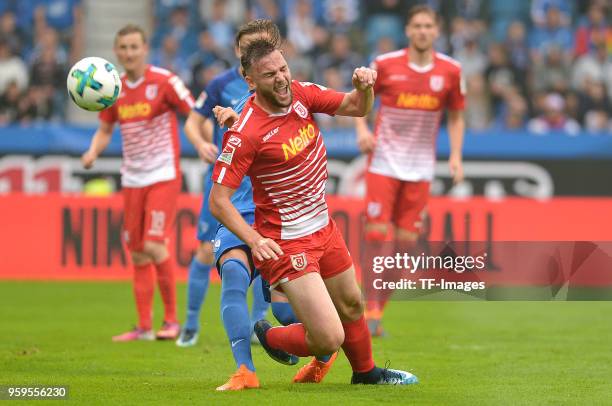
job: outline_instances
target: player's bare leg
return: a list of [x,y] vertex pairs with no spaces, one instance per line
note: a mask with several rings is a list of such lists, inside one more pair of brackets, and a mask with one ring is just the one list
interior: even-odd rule
[[[308,363],[298,370],[292,381],[295,383],[320,383],[324,378],[331,368],[337,357],[338,351],[329,356],[324,356],[312,357]],[[286,295],[281,293],[274,288],[271,292],[272,311],[275,317],[281,324],[285,326],[299,322],[290,304]]]
[[[364,272],[370,272],[373,257],[376,256],[391,254],[385,247],[390,228],[390,223],[380,223],[368,222],[365,227],[366,234],[365,236],[366,242],[365,259],[362,263],[362,268]],[[366,306],[365,315],[370,333],[373,337],[385,336],[381,321],[385,305],[388,299],[388,293],[379,291],[374,292],[368,288],[366,298]]]
[[156,339],[167,340],[173,340],[177,338],[180,333],[180,326],[177,319],[176,312],[176,286],[174,270],[166,243],[158,241],[145,240],[143,251],[150,257],[155,267],[157,274],[157,280],[165,310],[164,321],[161,328],[156,334]]
[[139,251],[130,251],[131,256],[134,268],[133,281],[133,290],[139,321],[137,327],[130,331],[113,337],[112,340],[116,342],[123,342],[139,340],[154,340],[155,336],[152,330],[152,310],[154,291],[154,268],[150,258],[146,253]]

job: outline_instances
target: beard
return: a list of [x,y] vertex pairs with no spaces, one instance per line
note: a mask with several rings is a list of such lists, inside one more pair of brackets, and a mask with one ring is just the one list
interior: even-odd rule
[[273,89],[260,89],[260,93],[263,98],[271,105],[275,107],[284,108],[290,106],[292,103],[293,97],[290,82],[287,87],[287,101],[280,99]]

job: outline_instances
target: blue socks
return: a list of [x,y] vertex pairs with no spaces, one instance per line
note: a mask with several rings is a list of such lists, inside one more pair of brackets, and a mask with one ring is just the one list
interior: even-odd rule
[[[271,305],[273,314],[279,323],[285,326],[295,323],[299,323],[299,321],[295,315],[289,302],[273,302]],[[317,356],[316,359],[322,362],[327,362],[331,359],[331,355],[325,355],[323,356]]]
[[247,266],[241,261],[236,259],[228,259],[221,266],[222,283],[221,302],[221,316],[236,364],[237,369],[244,364],[250,371],[256,371],[252,360],[250,343],[251,327],[246,297],[250,281],[250,273]]
[[258,321],[266,318],[268,307],[271,305],[265,300],[263,292],[263,287],[261,281],[261,276],[258,275],[252,282],[252,286],[253,302],[251,310],[251,331],[253,331],[254,324]]
[[199,322],[200,312],[209,284],[210,265],[207,265],[200,262],[194,257],[190,265],[188,280],[188,300],[187,319],[184,328],[191,330],[199,331],[200,322]]

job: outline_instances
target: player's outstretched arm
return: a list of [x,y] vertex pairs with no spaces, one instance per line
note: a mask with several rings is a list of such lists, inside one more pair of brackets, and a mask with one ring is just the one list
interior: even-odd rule
[[373,87],[377,77],[377,72],[371,68],[361,67],[354,70],[352,80],[354,88],[352,92],[346,94],[340,106],[335,114],[343,116],[362,117],[366,116],[372,109],[374,101],[374,94]]
[[81,157],[82,166],[86,169],[90,169],[98,157],[107,147],[111,140],[114,124],[105,121],[101,121],[97,131],[96,132],[93,137],[89,148]]
[[464,180],[462,161],[462,150],[465,127],[465,123],[462,110],[448,110],[448,129],[450,144],[449,169],[454,183],[458,183]]
[[205,162],[212,163],[216,160],[218,153],[218,148],[212,143],[213,133],[213,125],[212,121],[197,112],[192,110],[189,114],[184,127],[185,133],[187,138],[197,151],[200,158]]
[[249,225],[231,202],[231,197],[236,190],[218,183],[214,183],[210,193],[209,206],[211,214],[220,221],[223,225],[237,236],[248,245],[251,250],[253,256],[260,261],[272,259],[277,260],[279,255],[284,254],[276,242],[262,236]]

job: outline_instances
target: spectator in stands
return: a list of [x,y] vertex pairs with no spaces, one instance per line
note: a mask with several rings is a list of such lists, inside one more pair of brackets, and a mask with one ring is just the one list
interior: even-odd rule
[[515,21],[520,21],[524,23],[527,23],[529,19],[529,9],[531,0],[489,0],[488,5],[491,24],[490,30],[492,34],[494,41],[498,42],[502,42],[505,40],[509,25]]
[[571,66],[566,58],[565,60],[563,50],[554,45],[549,47],[544,51],[545,55],[544,60],[540,62],[536,62],[532,72],[532,78],[531,89],[538,91],[552,91],[563,94],[569,90],[569,79],[571,72]]
[[167,35],[162,41],[162,48],[153,51],[150,60],[153,65],[167,69],[179,76],[188,86],[191,83],[192,75],[186,60],[180,55],[179,50],[180,45],[175,37],[171,35]]
[[[247,2],[243,0],[225,0],[221,3],[224,8],[224,14],[227,21],[231,23],[233,27],[240,26],[245,21],[246,17]],[[202,21],[206,22],[208,18],[212,15],[214,4],[218,0],[199,0],[199,14]]]
[[497,116],[494,124],[493,129],[506,130],[504,131],[524,130],[528,116],[528,108],[526,100],[522,97],[518,91],[509,90],[506,94],[500,109],[500,113]]
[[189,18],[188,26],[197,26],[198,22],[198,10],[194,0],[155,0],[153,5],[154,19],[153,23],[154,31],[155,32],[167,29],[171,20],[171,16],[176,9],[185,9]]
[[[381,37],[378,41],[373,51],[368,58],[368,63],[372,62],[377,56],[397,50],[394,39],[390,37]],[[437,47],[436,50],[440,51]]]
[[557,93],[550,93],[545,96],[544,103],[544,113],[541,115],[530,120],[527,127],[530,132],[540,135],[553,131],[559,131],[564,132],[570,135],[577,135],[580,131],[580,126],[578,122],[568,117],[565,108],[565,101],[561,95]]
[[545,6],[545,13],[546,17],[545,24],[541,27],[535,27],[530,34],[529,40],[530,44],[530,50],[532,59],[537,63],[541,63],[548,48],[555,46],[564,50],[564,57],[569,60],[572,56],[573,44],[573,34],[570,28],[566,27],[563,22],[563,14],[556,4],[550,3]]
[[315,64],[316,68],[315,77],[315,81],[319,83],[324,81],[322,75],[325,70],[331,68],[336,68],[341,76],[343,85],[339,88],[344,89],[350,88],[352,81],[352,76],[353,70],[357,67],[364,65],[363,58],[358,54],[353,52],[349,38],[343,34],[335,34],[332,38],[330,46],[330,51],[317,58]]
[[504,44],[507,55],[512,66],[523,74],[526,72],[529,64],[529,50],[527,44],[527,39],[525,26],[522,22],[517,20],[512,22],[509,26],[507,36]]
[[305,54],[310,53],[313,49],[315,45],[315,34],[316,24],[311,3],[309,0],[296,0],[288,16],[288,29],[287,38],[295,48],[297,52]]
[[587,80],[597,81],[605,83],[607,89],[608,97],[612,99],[612,58],[609,54],[606,45],[605,39],[600,34],[593,34],[594,49],[586,54],[577,59],[573,67],[572,76],[572,84],[573,88],[579,91],[585,91]]
[[213,3],[211,13],[206,22],[207,24],[207,29],[211,34],[218,48],[228,48],[233,49],[234,41],[234,28],[231,23],[226,17],[225,10],[226,12],[225,5],[223,0],[215,0]]
[[285,41],[282,46],[285,59],[286,59],[291,71],[292,76],[294,80],[303,81],[312,81],[313,64],[312,59],[304,54],[297,51],[297,50],[291,41]]
[[415,2],[411,2],[404,0],[384,0],[382,1],[364,1],[364,13],[366,17],[366,41],[368,49],[372,50],[381,38],[389,38],[393,41],[395,50],[405,44],[404,25],[407,11]]
[[66,66],[58,60],[57,53],[57,48],[52,46],[42,48],[30,67],[30,75],[31,81],[30,85],[41,99],[36,105],[45,106],[44,111],[50,117],[54,117],[58,119],[64,119],[64,114],[66,97],[65,86],[65,80],[67,72]]
[[[324,129],[333,129],[348,128],[353,129],[355,125],[353,117],[339,116],[331,116],[324,114],[316,114],[317,123]],[[346,86],[345,80],[340,70],[334,67],[326,68],[322,75],[323,79],[321,83],[328,87],[341,91],[346,91],[351,89]]]
[[21,93],[17,84],[15,81],[9,82],[4,93],[0,93],[0,126],[2,126],[15,123],[18,118],[18,111],[17,106],[21,97]]
[[81,0],[45,0],[38,3],[35,13],[35,24],[37,36],[41,33],[46,31],[47,26],[58,32],[60,41],[64,46],[70,50],[70,61],[75,62],[81,54],[84,45],[83,41],[84,37],[83,32],[83,13]]
[[[587,15],[581,18],[575,33],[575,55],[578,57],[594,50],[595,46],[593,39],[595,37],[605,38],[607,42],[612,40],[612,27],[606,20],[606,11],[605,6],[596,2],[593,2],[588,9]],[[612,44],[608,43],[607,45],[608,49],[612,49]]]
[[461,63],[462,74],[466,77],[483,74],[488,64],[487,58],[480,48],[476,37],[472,35],[466,38],[465,46],[462,48],[454,52],[453,57]]
[[560,21],[563,26],[569,26],[571,22],[571,18],[572,8],[569,0],[532,0],[531,5],[530,13],[533,24],[538,27],[545,27],[547,24],[547,14],[550,8],[553,7],[557,9],[559,13],[559,17]]
[[56,58],[59,63],[67,65],[70,62],[68,53],[65,47],[60,41],[59,36],[56,30],[50,27],[45,27],[40,33],[36,44],[28,58],[28,61],[31,65],[45,50],[54,49]]
[[217,46],[210,32],[205,30],[199,33],[199,49],[188,58],[188,65],[191,71],[191,79],[186,82],[191,84],[191,89],[193,94],[199,94],[204,88],[206,82],[202,79],[207,76],[204,72],[212,65],[219,65],[229,67],[234,57],[232,52],[228,52],[229,49],[223,50]]
[[[500,106],[509,88],[514,87],[519,88],[524,95],[525,91],[525,75],[509,62],[507,54],[502,44],[494,43],[489,46],[488,57],[489,55],[489,63],[484,73],[488,87],[488,91],[491,96],[492,107],[495,113],[499,113]],[[469,97],[469,87],[468,89],[468,99]]]
[[281,0],[250,0],[249,20],[255,19],[266,18],[270,19],[278,26],[282,36],[286,38],[287,32],[285,9],[280,6]]
[[585,87],[585,91],[579,94],[579,118],[582,124],[587,131],[596,132],[609,129],[610,112],[612,112],[612,104],[606,94],[606,90],[603,82],[599,81],[587,80]]
[[179,7],[172,10],[168,24],[162,26],[155,31],[152,42],[153,50],[162,48],[164,40],[169,36],[173,37],[178,46],[177,52],[179,56],[183,58],[187,57],[197,50],[198,44],[198,35],[196,30],[190,23],[189,9],[184,7]]
[[8,43],[11,50],[14,54],[21,54],[23,50],[26,37],[17,26],[17,21],[14,13],[9,11],[0,15],[0,37],[3,37]]
[[0,37],[0,94],[4,93],[11,82],[15,83],[20,93],[25,90],[28,84],[28,75],[27,68],[23,61],[11,51],[9,43],[5,39]]
[[356,51],[363,51],[363,34],[360,29],[351,18],[351,13],[346,4],[351,2],[348,0],[344,0],[333,3],[333,7],[330,8],[330,13],[325,28],[332,37],[337,34],[344,35],[349,38],[352,48]]
[[491,115],[491,102],[485,79],[482,75],[472,75],[466,79],[466,101],[465,118],[467,127],[476,130],[484,130],[490,125]]

